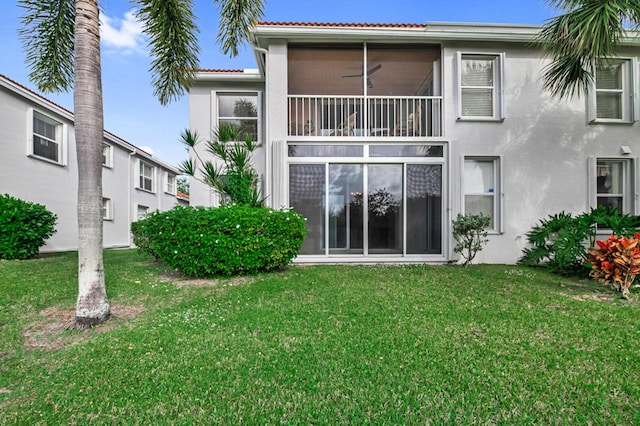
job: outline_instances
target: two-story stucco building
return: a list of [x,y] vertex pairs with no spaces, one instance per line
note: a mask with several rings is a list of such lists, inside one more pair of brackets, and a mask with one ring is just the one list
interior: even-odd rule
[[[77,249],[77,186],[78,177],[74,129],[73,113],[6,77],[0,74],[0,193],[43,205],[57,215],[56,232],[40,251],[64,251]],[[137,147],[111,133],[105,131],[103,142],[103,195],[104,247],[131,247],[130,224],[143,214],[156,210],[168,210],[178,203],[176,196],[178,169],[161,161]]]
[[[558,101],[542,88],[542,72],[548,62],[534,42],[539,26],[434,23],[423,25],[260,23],[253,31],[253,45],[258,67],[254,70],[201,70],[190,94],[190,128],[206,136],[221,123],[232,122],[251,130],[262,147],[254,156],[269,206],[290,206],[306,216],[309,232],[297,261],[322,262],[453,261],[451,222],[459,213],[482,212],[492,217],[489,241],[477,260],[494,263],[515,263],[526,243],[526,233],[539,219],[561,211],[581,213],[599,205],[615,206],[627,213],[638,214],[640,134],[638,103],[640,41],[637,32],[622,40],[618,56],[599,63],[594,87],[587,96]],[[191,204],[216,205],[216,196],[199,181],[191,180]],[[198,154],[206,157],[203,143]]]

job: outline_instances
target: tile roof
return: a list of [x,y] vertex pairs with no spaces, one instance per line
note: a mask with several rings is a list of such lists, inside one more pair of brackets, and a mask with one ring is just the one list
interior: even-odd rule
[[196,72],[218,73],[243,73],[246,71],[243,69],[197,69]]
[[426,28],[428,24],[406,23],[402,24],[386,23],[332,23],[328,22],[324,23],[310,22],[258,22],[258,26],[275,26],[298,27],[319,27],[352,28]]

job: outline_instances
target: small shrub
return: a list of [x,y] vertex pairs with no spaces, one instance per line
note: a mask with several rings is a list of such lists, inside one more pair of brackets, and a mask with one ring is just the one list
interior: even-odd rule
[[588,262],[592,264],[592,269],[591,276],[613,286],[614,289],[622,293],[622,297],[628,299],[629,289],[636,277],[640,272],[640,248],[637,246],[640,241],[640,233],[635,233],[633,238],[619,237],[612,235],[606,240],[600,241],[596,241],[598,247],[593,247],[588,249],[589,255]]
[[56,215],[49,211],[42,205],[21,200],[6,194],[0,196],[0,259],[27,259],[38,253],[40,247],[44,245],[46,240],[55,233]]
[[552,272],[567,275],[587,275],[591,266],[586,262],[588,257],[587,247],[595,246],[598,227],[612,230],[614,234],[620,236],[631,235],[640,228],[640,217],[620,213],[614,209],[600,207],[574,217],[569,213],[562,212],[543,219],[527,233],[527,240],[532,246],[523,250],[523,254],[518,263],[530,266],[543,266]]
[[482,247],[488,241],[486,229],[491,225],[491,218],[481,213],[477,215],[467,213],[464,215],[459,214],[453,222],[453,235],[456,240],[454,251],[461,254],[465,260],[464,265],[470,264]]
[[297,212],[285,210],[275,210],[270,208],[233,205],[228,205],[218,208],[192,207],[177,207],[169,211],[152,213],[146,218],[132,226],[135,241],[141,251],[154,255],[170,266],[194,277],[207,277],[225,275],[249,274],[283,268],[297,255],[306,234],[306,222]]

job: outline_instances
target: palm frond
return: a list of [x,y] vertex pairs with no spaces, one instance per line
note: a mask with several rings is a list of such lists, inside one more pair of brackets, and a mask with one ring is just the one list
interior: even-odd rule
[[73,88],[74,74],[74,39],[75,5],[74,0],[20,0],[17,4],[25,10],[25,14],[21,19],[23,27],[18,31],[26,54],[27,65],[31,70],[29,76],[30,80],[36,84],[38,89],[46,93],[68,91]]
[[548,0],[550,4],[566,12],[556,17],[549,19],[542,29],[536,41],[540,43],[545,54],[553,60],[546,68],[543,76],[544,87],[557,97],[570,97],[587,92],[593,84],[596,60],[615,56],[617,46],[624,35],[626,25],[637,26],[640,22],[640,3],[636,0]]
[[263,0],[214,0],[214,3],[219,5],[220,9],[220,19],[217,40],[220,44],[224,54],[229,54],[234,57],[238,55],[238,48],[244,41],[249,39],[251,30],[259,19],[263,16]]
[[165,105],[179,98],[192,85],[198,65],[198,55],[200,51],[197,35],[199,31],[194,18],[192,0],[135,0],[134,2],[139,8],[136,15],[143,25],[143,31],[149,38],[150,54],[153,59],[150,70],[154,92],[161,104]]

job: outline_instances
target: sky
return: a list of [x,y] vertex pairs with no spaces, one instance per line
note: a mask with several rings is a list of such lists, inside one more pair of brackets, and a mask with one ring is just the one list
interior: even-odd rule
[[[188,95],[164,107],[154,96],[149,70],[150,62],[146,40],[132,14],[132,2],[128,0],[99,0],[102,11],[101,37],[103,93],[105,129],[135,145],[145,149],[162,161],[176,166],[189,155],[179,140],[180,133],[188,127]],[[543,0],[281,0],[265,0],[264,22],[327,22],[394,23],[462,22],[520,24],[541,24],[558,13]],[[246,45],[235,58],[224,56],[216,42],[219,11],[212,0],[193,0],[199,27],[200,67],[207,69],[233,69],[256,68],[254,56]],[[21,40],[18,34],[24,10],[17,6],[18,0],[1,0],[0,5],[0,73],[37,92],[36,86],[30,82]],[[45,93],[45,97],[68,109],[73,110],[72,93],[53,94]]]

